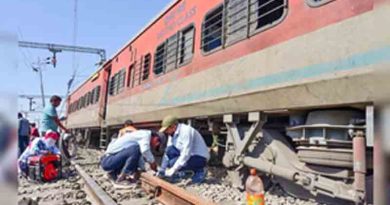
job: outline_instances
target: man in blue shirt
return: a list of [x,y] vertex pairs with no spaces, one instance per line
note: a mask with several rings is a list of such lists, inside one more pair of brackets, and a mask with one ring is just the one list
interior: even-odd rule
[[68,130],[62,124],[58,117],[56,109],[61,103],[62,100],[60,96],[54,95],[50,98],[50,104],[45,107],[42,114],[40,132],[41,130],[42,135],[40,136],[45,136],[45,133],[49,130],[55,131],[58,132],[58,127],[60,127],[64,132],[68,132]]
[[125,179],[129,176],[134,181],[138,177],[136,177],[139,166],[140,161],[144,164],[143,160],[139,160],[143,157],[150,165],[150,168],[155,171],[157,170],[157,165],[153,156],[152,151],[159,149],[160,143],[160,138],[156,135],[152,135],[152,132],[149,130],[134,130],[136,131],[126,133],[118,139],[114,140],[109,144],[105,153],[101,160],[101,166],[104,170],[108,172],[111,178],[115,181],[114,186],[126,188],[131,183]]
[[18,129],[18,155],[19,157],[21,153],[23,153],[27,146],[29,142],[29,138],[30,128],[29,121],[25,118],[23,117],[22,113],[18,113],[19,124]]
[[179,123],[176,117],[172,116],[168,116],[163,119],[160,131],[169,137],[162,164],[159,173],[169,177],[176,175],[181,176],[185,172],[190,171],[194,172],[192,179],[192,183],[199,183],[203,182],[206,176],[205,168],[208,160],[210,157],[206,143],[200,133],[189,125]]

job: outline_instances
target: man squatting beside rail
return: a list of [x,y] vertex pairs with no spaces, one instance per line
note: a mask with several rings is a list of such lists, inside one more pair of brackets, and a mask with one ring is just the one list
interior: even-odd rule
[[139,174],[138,169],[143,169],[144,162],[143,158],[150,164],[150,168],[155,171],[157,170],[157,165],[151,150],[159,150],[161,140],[158,135],[149,130],[134,130],[134,131],[125,133],[109,144],[105,153],[101,159],[101,166],[104,171],[108,172],[108,177],[114,181],[114,185],[119,188],[126,188],[138,179]]
[[179,123],[176,117],[172,116],[167,116],[162,120],[160,132],[164,132],[165,136],[170,136],[168,140],[167,146],[160,169],[157,176],[168,177],[174,180],[186,176],[190,172],[192,176],[192,183],[199,183],[203,182],[206,176],[206,172],[205,168],[210,157],[207,146],[203,138],[199,132],[190,126],[185,124]]

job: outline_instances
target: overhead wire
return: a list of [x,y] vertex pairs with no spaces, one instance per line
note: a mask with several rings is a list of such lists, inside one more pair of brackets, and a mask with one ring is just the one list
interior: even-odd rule
[[[74,81],[76,77],[78,69],[78,64],[77,60],[76,51],[73,51],[72,56],[72,73],[71,77],[67,83],[67,88],[65,96],[65,99],[67,99],[71,89],[74,83]],[[78,0],[74,0],[73,15],[73,36],[72,34],[73,41],[72,43],[74,47],[75,46],[77,45],[78,25]],[[65,101],[61,107],[60,112],[61,114],[66,103]]]
[[[23,61],[26,67],[31,68],[32,66],[32,61],[29,55],[28,54],[30,53],[26,53],[20,46],[19,49],[22,54],[24,59]],[[19,26],[17,29],[18,31],[19,39],[23,40],[24,38],[21,30]],[[25,50],[29,51],[28,49]]]

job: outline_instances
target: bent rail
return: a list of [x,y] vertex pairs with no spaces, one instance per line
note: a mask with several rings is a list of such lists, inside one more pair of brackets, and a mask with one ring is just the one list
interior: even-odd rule
[[171,184],[159,178],[146,173],[142,173],[141,176],[142,187],[146,192],[155,196],[158,201],[164,204],[169,205],[215,205],[215,204],[204,199],[193,195],[181,188]]

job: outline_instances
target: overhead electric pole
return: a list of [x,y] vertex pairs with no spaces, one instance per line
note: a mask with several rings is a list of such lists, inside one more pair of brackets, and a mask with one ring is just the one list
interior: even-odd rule
[[26,41],[19,41],[19,47],[31,48],[42,49],[47,49],[51,52],[53,53],[52,62],[53,66],[55,67],[57,59],[56,58],[56,54],[59,52],[65,51],[72,52],[76,52],[87,53],[96,54],[100,56],[100,62],[97,64],[102,65],[106,60],[106,54],[104,49],[87,47],[75,46],[57,44],[49,43],[28,42]]
[[42,102],[42,106],[45,107],[45,101],[44,86],[43,81],[42,66],[47,65],[45,64],[50,64],[50,61],[46,60],[47,61],[42,61],[38,58],[37,62],[34,64],[32,64],[32,68],[34,71],[39,73],[40,83],[40,87]]

